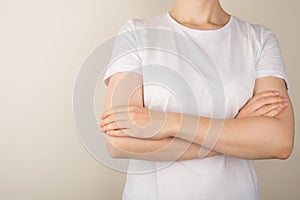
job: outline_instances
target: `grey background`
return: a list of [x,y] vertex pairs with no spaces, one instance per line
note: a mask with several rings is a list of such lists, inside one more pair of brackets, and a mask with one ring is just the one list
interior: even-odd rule
[[[108,38],[114,35],[127,19],[151,16],[171,9],[175,0],[113,0],[109,1],[99,0],[54,0],[50,1],[18,0],[0,0],[0,89],[1,93],[0,104],[0,199],[11,200],[31,200],[35,199],[44,200],[73,200],[120,199],[125,179],[124,175],[103,166],[87,153],[79,141],[74,126],[72,108],[72,97],[73,85],[80,66],[91,51]],[[298,58],[300,42],[299,38],[300,32],[299,23],[300,15],[298,11],[300,4],[297,0],[282,1],[278,0],[249,0],[245,1],[235,0],[223,0],[222,2],[226,10],[232,14],[253,23],[263,24],[272,29],[280,43],[283,53],[290,83],[290,93],[294,106],[296,117],[296,133],[298,129],[297,116],[299,112],[299,93],[300,87],[298,78],[300,62]],[[299,199],[300,174],[299,170],[300,160],[299,148],[300,142],[296,135],[294,154],[286,161],[270,160],[256,162],[257,169],[261,185],[261,191],[262,199],[280,200],[285,199]],[[98,107],[101,108],[101,93],[105,92],[100,87],[98,93]]]

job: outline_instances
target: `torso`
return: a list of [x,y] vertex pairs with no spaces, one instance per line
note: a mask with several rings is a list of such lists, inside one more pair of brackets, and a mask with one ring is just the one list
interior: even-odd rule
[[[137,39],[139,46],[145,48],[139,52],[143,64],[142,68],[144,81],[144,105],[149,108],[171,112],[179,112],[216,118],[233,118],[244,104],[252,97],[254,84],[254,67],[256,55],[259,53],[257,39],[261,26],[249,24],[233,16],[225,26],[217,30],[203,31],[185,28],[171,19],[169,15],[165,13],[151,18],[132,21],[137,29]],[[215,157],[170,163],[133,160],[130,160],[129,171],[154,170],[150,173],[134,174],[128,174],[123,199],[137,200],[150,199],[172,200],[181,199],[187,199],[191,200],[198,199],[218,200],[227,199],[252,200],[259,199],[258,184],[253,161],[239,159],[223,155]],[[146,27],[160,27],[164,29],[138,29]]]

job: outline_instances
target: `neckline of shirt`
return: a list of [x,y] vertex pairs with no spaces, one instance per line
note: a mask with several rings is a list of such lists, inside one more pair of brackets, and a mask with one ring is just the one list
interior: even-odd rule
[[190,28],[179,23],[171,16],[169,12],[166,12],[167,17],[172,23],[181,28],[187,31],[194,32],[194,33],[207,34],[212,34],[216,33],[221,32],[229,28],[233,22],[235,17],[232,15],[230,15],[230,17],[228,21],[225,25],[220,28],[217,29],[207,30],[196,29]]

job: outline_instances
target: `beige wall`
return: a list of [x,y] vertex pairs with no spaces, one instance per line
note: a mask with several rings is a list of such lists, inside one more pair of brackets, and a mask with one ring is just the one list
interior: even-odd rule
[[[101,165],[88,154],[81,145],[75,131],[74,127],[71,103],[73,84],[80,66],[91,50],[107,38],[113,35],[128,18],[149,16],[166,11],[171,8],[173,0],[80,0],[50,0],[46,1],[22,0],[0,0],[0,125],[0,199],[11,200],[77,200],[109,200],[120,199],[125,176]],[[300,4],[298,0],[249,0],[245,1],[235,0],[223,0],[224,6],[229,12],[246,20],[268,26],[274,31],[280,41],[290,81],[290,94],[294,104],[296,118],[300,108],[299,81],[298,77],[300,64],[299,59],[300,32],[299,23],[300,15],[298,11]],[[263,200],[300,199],[300,174],[299,170],[300,160],[299,148],[300,142],[296,136],[295,152],[288,161],[257,161],[257,168],[260,180]]]

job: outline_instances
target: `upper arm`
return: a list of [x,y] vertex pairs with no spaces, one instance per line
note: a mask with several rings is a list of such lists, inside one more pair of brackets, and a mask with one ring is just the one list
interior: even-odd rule
[[294,115],[292,103],[289,97],[288,92],[289,84],[284,62],[280,46],[278,41],[274,33],[270,29],[266,28],[262,28],[261,37],[258,42],[260,45],[259,53],[256,58],[255,67],[255,76],[254,95],[261,92],[269,90],[278,91],[282,97],[285,97],[288,101],[288,107],[280,112],[275,118],[277,120],[273,120],[277,123],[281,136],[282,136],[280,141],[286,146],[291,149],[293,145],[294,133]]
[[108,87],[107,91],[105,109],[118,105],[136,105],[143,106],[142,75],[142,62],[140,56],[139,51],[135,51],[138,47],[135,36],[135,28],[133,20],[128,20],[120,29],[117,36],[116,36],[111,57],[110,61],[104,75],[104,82]]
[[[108,86],[106,94],[105,105],[105,110],[117,105],[132,105],[143,106],[143,96],[142,77],[140,74],[132,72],[119,72],[112,75],[108,80]],[[124,153],[122,146],[125,141],[126,143],[126,138],[118,137],[112,137],[105,134],[106,139],[106,143],[107,149],[109,153],[112,157],[118,157]]]
[[[105,106],[104,111],[114,106],[121,105],[132,105],[143,106],[143,90],[142,83],[143,85],[141,62],[140,56],[138,51],[135,51],[137,47],[135,36],[135,28],[134,24],[132,20],[128,20],[120,29],[114,43],[111,59],[105,72],[104,77],[104,82],[107,86],[107,90],[105,100]],[[110,148],[113,147],[110,143],[121,142],[117,137],[117,139],[112,137],[106,136],[108,140],[108,149],[110,154],[117,152],[121,149]]]
[[113,106],[122,105],[132,105],[143,106],[143,82],[142,77],[140,74],[132,72],[120,72],[113,74],[109,79],[108,86],[106,94],[105,106],[105,110],[106,110]]

